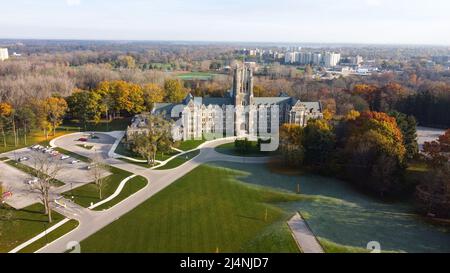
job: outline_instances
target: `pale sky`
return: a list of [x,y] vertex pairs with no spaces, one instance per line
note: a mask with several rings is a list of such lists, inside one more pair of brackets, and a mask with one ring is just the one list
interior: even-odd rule
[[113,40],[167,40],[271,42],[357,43],[408,44],[427,44],[450,45],[450,0],[444,0],[212,0],[13,0],[0,0],[0,38],[86,39]]

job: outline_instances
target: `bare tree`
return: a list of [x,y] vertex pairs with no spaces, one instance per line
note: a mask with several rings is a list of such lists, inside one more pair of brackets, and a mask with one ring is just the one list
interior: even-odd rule
[[50,224],[52,221],[52,215],[50,195],[50,191],[54,181],[56,180],[56,177],[62,168],[60,161],[46,154],[40,154],[40,153],[33,156],[33,162],[35,171],[34,174],[36,180],[32,187],[39,192],[41,201],[44,205],[45,212],[44,210],[45,215],[48,215],[48,220]]
[[96,154],[93,159],[92,163],[90,167],[90,175],[93,180],[93,182],[96,186],[98,190],[99,194],[99,199],[103,198],[102,192],[105,180],[104,175],[107,171],[107,166],[103,161],[101,157],[97,154]]

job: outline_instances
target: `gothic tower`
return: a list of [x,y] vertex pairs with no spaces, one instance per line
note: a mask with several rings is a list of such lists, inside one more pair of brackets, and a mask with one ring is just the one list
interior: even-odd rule
[[243,67],[236,66],[234,70],[233,85],[233,97],[235,106],[250,106],[253,102],[253,88],[254,84],[253,73],[253,69],[249,63],[244,63]]
[[234,69],[233,88],[233,95],[235,110],[235,132],[236,136],[241,136],[248,135],[250,131],[250,123],[251,119],[250,112],[250,106],[253,105],[253,70],[250,63],[244,63],[243,67],[238,66]]

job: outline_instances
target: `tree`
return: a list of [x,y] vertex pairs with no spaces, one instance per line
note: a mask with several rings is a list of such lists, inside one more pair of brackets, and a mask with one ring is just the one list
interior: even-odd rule
[[346,131],[346,136],[343,138],[344,142],[344,151],[341,157],[345,159],[344,163],[347,178],[354,183],[381,196],[398,193],[406,187],[399,178],[405,167],[404,162],[406,150],[403,144],[403,136],[396,122],[395,118],[391,117],[384,113],[372,112],[364,112],[354,120],[349,120],[345,123]]
[[11,116],[13,109],[11,105],[7,103],[4,102],[0,103],[0,128],[1,128],[4,145],[5,149],[7,145],[6,140],[6,136],[5,129],[9,122],[9,117]]
[[417,129],[416,131],[417,123],[413,116],[408,116],[402,113],[395,111],[393,111],[388,114],[395,118],[399,128],[402,132],[403,138],[403,143],[406,149],[406,154],[407,158],[411,159],[415,157],[419,153],[419,149],[417,139]]
[[300,125],[294,124],[283,124],[280,129],[280,150],[286,164],[290,166],[298,167],[302,165],[304,158],[304,148],[302,144],[303,136],[303,129]]
[[52,132],[53,130],[53,135],[56,135],[56,128],[62,124],[63,118],[67,111],[68,107],[67,103],[65,99],[60,97],[50,97],[45,100],[44,105],[45,110],[47,115],[47,118],[51,126]]
[[153,109],[155,103],[160,103],[164,101],[165,94],[163,89],[159,86],[159,85],[151,83],[143,86],[143,91],[144,107],[146,111],[151,112]]
[[90,166],[91,167],[90,171],[90,175],[92,179],[98,190],[100,200],[103,199],[102,194],[105,179],[104,178],[104,174],[105,174],[107,170],[107,166],[106,165],[98,154],[95,154],[95,155],[92,162]]
[[71,96],[67,98],[68,112],[72,118],[78,119],[84,125],[85,131],[87,128],[87,122],[95,118],[99,112],[98,98],[96,93],[87,91],[76,90]]
[[173,79],[169,79],[165,81],[164,88],[166,95],[166,101],[170,102],[171,103],[179,103],[185,98],[187,93],[182,84],[180,80]]
[[56,177],[62,168],[61,161],[53,157],[49,157],[47,154],[37,153],[32,159],[34,170],[35,170],[33,174],[37,181],[32,187],[38,191],[41,200],[44,205],[44,212],[48,217],[49,224],[52,222],[52,212],[50,196],[50,191],[52,187],[52,183],[56,180]]
[[36,116],[32,109],[28,106],[25,106],[17,110],[17,118],[19,123],[23,129],[24,137],[24,144],[27,145],[27,135],[31,130],[34,126],[36,122]]
[[305,128],[303,132],[302,145],[305,151],[305,163],[312,166],[316,167],[321,168],[325,167],[327,163],[330,158],[330,155],[335,145],[335,137],[332,128],[326,120],[317,119],[319,120],[310,120]]
[[423,181],[416,189],[416,195],[420,209],[429,215],[444,218],[450,218],[450,130],[447,130],[444,135],[439,137],[438,141],[429,142],[425,143],[424,150],[429,168],[426,181]]
[[169,146],[172,147],[173,145],[173,141],[171,137],[171,124],[169,121],[165,120],[163,116],[158,115],[154,115],[146,114],[145,117],[147,127],[140,133],[135,133],[130,141],[130,145],[133,151],[146,158],[149,165],[154,165],[156,160],[156,155],[159,150],[167,152]]

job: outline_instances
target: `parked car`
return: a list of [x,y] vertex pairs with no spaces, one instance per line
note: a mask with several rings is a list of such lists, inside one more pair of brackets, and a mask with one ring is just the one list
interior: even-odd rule
[[27,161],[30,159],[27,157],[22,157],[17,160],[20,162]]
[[70,158],[70,156],[64,155],[62,155],[61,158],[61,160],[65,160]]
[[25,182],[29,185],[30,185],[30,186],[35,184],[39,181],[38,178],[32,178],[34,179],[30,179]]
[[80,160],[74,160],[70,163],[73,165],[74,165],[80,162]]
[[87,142],[88,140],[89,139],[82,137],[84,138],[79,138],[78,141],[83,142]]

